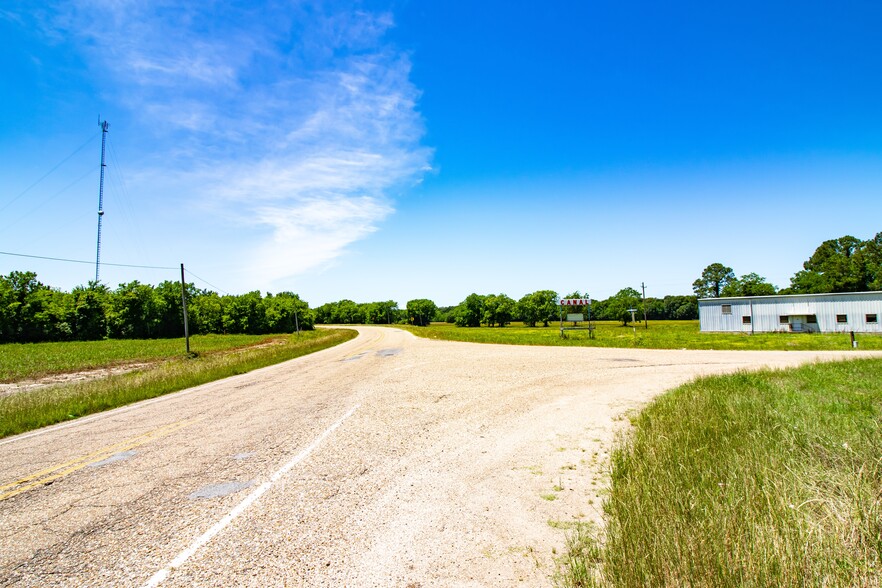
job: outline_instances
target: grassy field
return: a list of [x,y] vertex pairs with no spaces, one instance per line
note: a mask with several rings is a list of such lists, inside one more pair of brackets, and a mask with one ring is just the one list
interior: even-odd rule
[[[185,340],[179,339],[77,341],[56,343],[12,344],[0,345],[0,383],[31,379],[53,374],[64,373],[135,363],[146,363],[178,357],[185,353]],[[271,342],[280,336],[256,335],[197,335],[190,338],[190,351],[202,355]]]
[[0,346],[0,362],[6,370],[7,357],[11,366],[7,380],[31,378],[52,373],[59,373],[136,362],[151,362],[146,368],[89,381],[52,386],[0,396],[0,438],[14,434],[150,398],[284,361],[333,346],[355,337],[357,332],[347,329],[322,329],[298,334],[254,337],[242,336],[208,336],[191,340],[191,349],[199,354],[194,357],[185,357],[183,340],[120,341]]
[[635,419],[633,432],[614,450],[611,460],[612,487],[604,505],[606,528],[602,541],[585,533],[570,535],[570,555],[558,580],[559,586],[837,586],[879,586],[882,568],[882,359],[808,365],[799,369],[704,378],[681,387],[657,399]]
[[[566,340],[561,338],[557,322],[548,327],[526,327],[517,322],[503,328],[493,327],[465,328],[447,324],[435,323],[427,327],[396,326],[407,330],[419,336],[433,339],[502,344],[672,349],[763,350],[851,350],[850,336],[846,333],[826,334],[788,333],[736,334],[699,332],[698,321],[650,321],[648,330],[642,325],[624,327],[618,322],[596,322],[595,338],[590,339],[586,331],[568,331]],[[860,350],[882,350],[882,335],[870,334],[856,334]]]

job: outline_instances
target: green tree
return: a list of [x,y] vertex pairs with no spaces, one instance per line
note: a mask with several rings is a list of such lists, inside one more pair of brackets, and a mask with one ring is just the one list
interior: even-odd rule
[[15,312],[17,305],[16,297],[9,276],[0,276],[0,343],[14,342],[17,328]]
[[640,293],[632,288],[628,287],[621,290],[607,301],[606,312],[608,317],[612,318],[612,320],[620,320],[623,325],[627,325],[631,320],[632,316],[628,309],[637,309],[637,314],[642,317],[642,310],[640,307]]
[[267,332],[266,323],[266,311],[260,291],[254,291],[236,296],[230,295],[224,296],[222,300],[223,311],[222,320],[224,332],[230,334],[262,334]]
[[484,296],[474,293],[468,296],[457,308],[455,312],[455,325],[463,327],[479,327],[483,318],[484,306]]
[[333,320],[332,319],[334,312],[334,303],[326,303],[321,305],[315,309],[315,316],[316,324],[332,324]]
[[365,321],[358,304],[353,301],[345,298],[337,303],[333,317],[333,322],[339,324],[363,324]]
[[221,334],[225,332],[223,320],[224,312],[222,298],[214,291],[200,290],[196,292],[192,298],[188,298],[188,325],[192,334]]
[[777,291],[774,285],[768,283],[765,278],[755,273],[751,273],[731,280],[723,289],[721,295],[726,297],[735,296],[759,296],[774,295]]
[[864,242],[859,253],[859,260],[864,269],[866,288],[868,290],[882,290],[882,232],[879,232],[872,238]]
[[111,294],[107,316],[108,335],[115,338],[153,338],[157,336],[162,317],[162,300],[156,296],[153,287],[136,281],[121,285]]
[[649,297],[644,300],[644,307],[646,311],[647,320],[667,320],[667,317],[665,313],[664,299]]
[[289,333],[294,332],[298,329],[303,330],[312,330],[314,323],[314,314],[309,308],[307,303],[301,300],[299,296],[291,292],[281,292],[274,296],[269,292],[263,301],[265,308],[265,321],[267,332],[272,333]]
[[406,309],[410,324],[420,326],[425,326],[429,325],[437,310],[437,307],[433,301],[426,299],[415,299],[407,302]]
[[498,295],[489,295],[485,297],[483,308],[483,321],[490,327],[496,325],[503,327],[512,320],[516,309],[516,302],[505,294]]
[[796,273],[791,280],[791,292],[800,293],[856,292],[868,289],[864,264],[860,252],[863,244],[860,240],[849,235],[835,239],[824,241],[803,265],[803,269]]
[[[184,337],[182,295],[180,282],[166,280],[157,285],[153,290],[159,306],[160,318],[156,336],[163,338]],[[188,301],[193,299],[196,290],[194,284],[188,284],[186,288]]]
[[684,296],[667,296],[663,299],[664,307],[664,318],[668,320],[695,320],[699,319],[698,310],[697,296]]
[[92,280],[86,287],[78,286],[72,291],[72,295],[74,307],[73,318],[75,338],[79,340],[98,340],[107,336],[107,323],[106,318],[109,295],[109,290],[106,286]]
[[528,326],[535,327],[537,322],[542,322],[545,327],[549,327],[549,321],[557,319],[559,314],[559,306],[557,293],[551,290],[540,290],[523,296],[518,302],[516,309],[516,315]]
[[693,289],[696,295],[700,298],[709,298],[720,297],[721,293],[728,283],[735,279],[735,275],[732,269],[719,263],[713,263],[706,267],[699,278],[693,282]]

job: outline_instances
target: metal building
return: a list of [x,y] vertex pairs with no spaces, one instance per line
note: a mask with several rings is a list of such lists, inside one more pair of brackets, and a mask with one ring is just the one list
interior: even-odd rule
[[765,332],[859,332],[882,333],[882,290],[873,292],[785,295],[710,298],[698,299],[700,332],[740,332],[744,333]]

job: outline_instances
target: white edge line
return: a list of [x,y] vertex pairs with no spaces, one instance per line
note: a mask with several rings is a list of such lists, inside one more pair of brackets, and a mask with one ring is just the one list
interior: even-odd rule
[[181,566],[202,547],[226,527],[295,466],[306,458],[334,431],[358,409],[360,405],[355,405],[304,449],[272,475],[269,481],[260,485],[238,504],[232,510],[175,557],[167,566],[154,574],[142,588],[155,588],[165,580],[173,570]]

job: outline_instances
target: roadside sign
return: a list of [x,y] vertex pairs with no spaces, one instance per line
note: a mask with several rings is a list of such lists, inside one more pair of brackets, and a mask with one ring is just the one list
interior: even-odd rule
[[[587,296],[583,298],[566,298],[560,299],[560,333],[562,338],[566,338],[566,331],[573,331],[586,330],[589,334],[589,338],[594,338],[594,326],[590,317],[590,310],[591,300]],[[587,317],[582,313],[574,313],[569,311],[578,309],[569,307],[583,307],[589,312]],[[566,317],[566,321],[573,324],[571,326],[564,326],[564,308],[567,307]],[[583,324],[587,321],[587,325]]]
[[581,306],[590,305],[590,298],[574,298],[572,299],[560,299],[560,306]]

